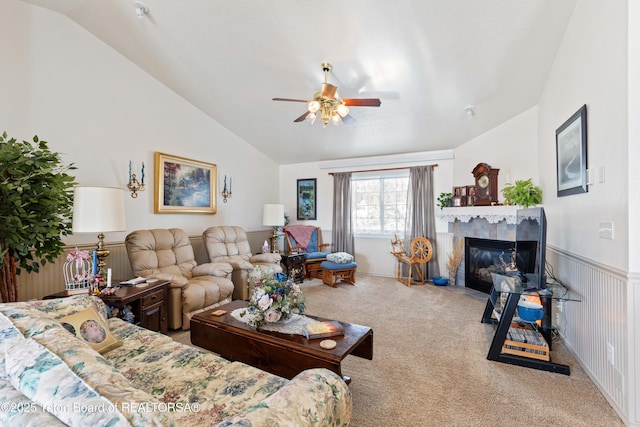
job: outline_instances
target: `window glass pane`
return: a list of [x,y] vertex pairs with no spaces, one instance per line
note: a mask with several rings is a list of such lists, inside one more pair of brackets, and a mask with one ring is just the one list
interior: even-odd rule
[[392,235],[397,232],[404,230],[407,205],[408,173],[396,173],[377,176],[370,173],[363,176],[352,178],[352,219],[356,233],[381,234],[387,234]]

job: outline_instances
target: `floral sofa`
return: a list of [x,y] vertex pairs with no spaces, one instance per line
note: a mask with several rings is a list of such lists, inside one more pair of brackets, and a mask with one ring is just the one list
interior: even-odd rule
[[[230,362],[204,350],[175,342],[169,337],[114,318],[107,319],[107,309],[100,298],[85,295],[58,299],[0,304],[0,424],[15,426],[68,425],[143,426],[167,425],[210,426],[347,426],[350,420],[352,405],[350,390],[339,376],[325,369],[307,370],[288,380],[238,362]],[[102,327],[107,331],[97,339],[83,328],[85,323],[94,322],[98,331]],[[73,321],[80,316],[82,327]],[[103,341],[110,345],[101,347]]]

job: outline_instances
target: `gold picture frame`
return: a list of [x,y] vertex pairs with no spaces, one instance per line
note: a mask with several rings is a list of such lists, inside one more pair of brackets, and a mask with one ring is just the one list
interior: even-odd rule
[[154,213],[193,213],[216,214],[217,165],[158,152],[155,152]]

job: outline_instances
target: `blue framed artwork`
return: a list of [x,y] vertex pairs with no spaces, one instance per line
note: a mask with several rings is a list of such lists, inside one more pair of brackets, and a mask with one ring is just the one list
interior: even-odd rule
[[317,220],[317,212],[316,207],[317,197],[316,179],[297,179],[297,220]]

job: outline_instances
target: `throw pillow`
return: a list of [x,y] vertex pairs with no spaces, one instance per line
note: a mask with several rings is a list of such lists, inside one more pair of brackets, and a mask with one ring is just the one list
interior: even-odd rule
[[334,262],[340,264],[346,264],[352,262],[353,262],[354,258],[351,254],[344,252],[335,252],[337,253],[332,253],[328,255],[326,257],[328,261]]
[[109,330],[108,326],[103,320],[95,308],[91,307],[83,311],[57,319],[64,328],[88,344],[95,350],[103,354],[122,345],[122,341],[116,339]]
[[45,347],[32,339],[27,339],[18,343],[6,355],[6,368],[11,384],[28,398],[68,425],[95,425],[128,426],[129,422],[113,403],[100,395],[90,387],[80,378],[57,356]]

